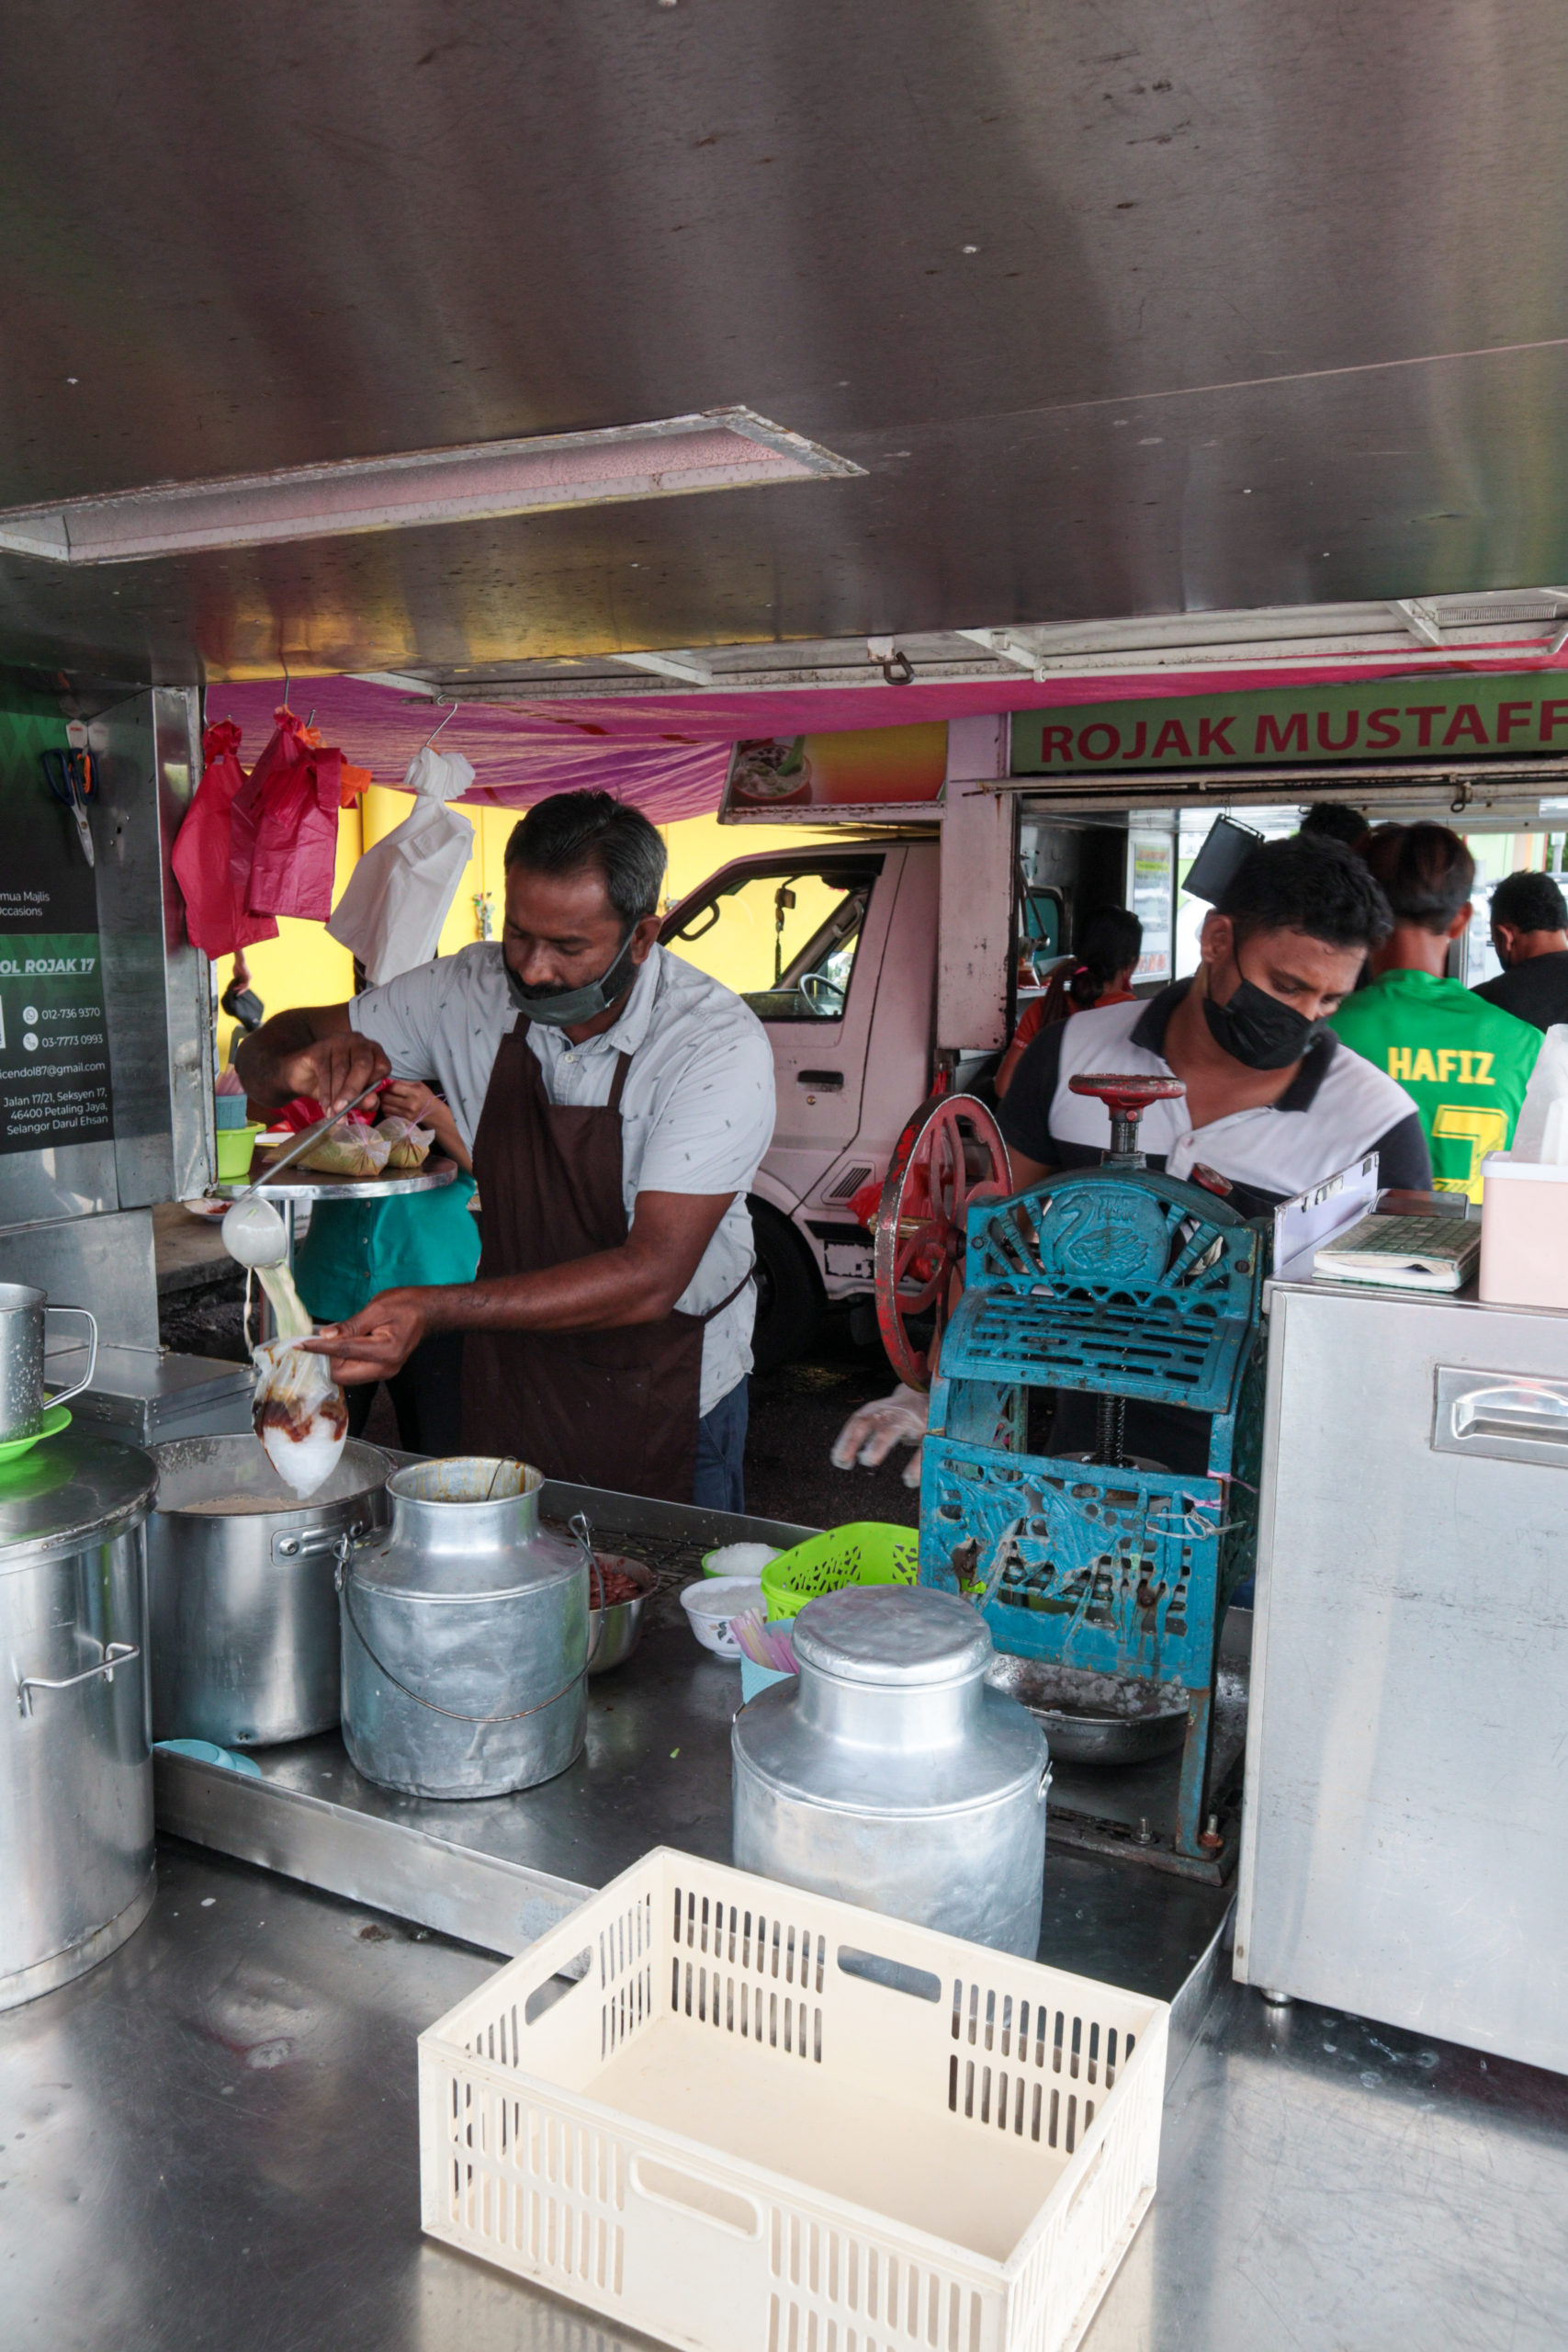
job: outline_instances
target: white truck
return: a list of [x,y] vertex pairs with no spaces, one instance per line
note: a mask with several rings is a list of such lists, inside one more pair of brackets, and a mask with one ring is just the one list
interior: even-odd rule
[[1027,955],[1038,975],[1069,945],[1076,920],[1101,904],[1134,904],[1146,927],[1140,984],[1155,989],[1171,976],[1176,866],[1174,818],[1164,811],[1047,820],[1021,794],[994,788],[1004,772],[1006,727],[991,720],[955,722],[941,816],[845,809],[839,837],[734,858],[670,911],[660,936],[677,953],[738,984],[768,1029],[776,1062],[777,1125],[751,1196],[760,1284],[755,1358],[763,1371],[791,1360],[809,1347],[828,1302],[852,1304],[860,1338],[874,1336],[873,1239],[867,1212],[912,1114],[944,1084],[985,1091],[1017,1015],[1020,958]]

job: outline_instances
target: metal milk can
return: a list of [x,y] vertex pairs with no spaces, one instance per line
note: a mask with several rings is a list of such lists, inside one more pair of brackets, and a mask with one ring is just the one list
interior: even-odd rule
[[849,1588],[809,1602],[794,1623],[799,1679],[767,1690],[739,1713],[732,1730],[735,1865],[1031,1959],[1036,1955],[1041,1920],[1049,1763],[1045,1737],[1025,1708],[985,1684],[992,1640],[976,1611],[953,1596],[915,1588]]
[[344,1743],[356,1770],[381,1785],[440,1799],[479,1797],[529,1788],[567,1770],[585,1742],[589,1623],[588,1555],[583,1547],[539,1529],[537,1496],[543,1474],[515,1460],[455,1456],[406,1467],[386,1483],[392,1521],[385,1542],[355,1552],[343,1540],[337,1571],[342,1616],[342,1717]]
[[140,1925],[153,1897],[153,1801],[146,1660],[144,1527],[157,1477],[151,1459],[137,1448],[64,1433],[8,1464],[0,1479],[0,1999],[2,2010],[63,1984],[107,1956]]

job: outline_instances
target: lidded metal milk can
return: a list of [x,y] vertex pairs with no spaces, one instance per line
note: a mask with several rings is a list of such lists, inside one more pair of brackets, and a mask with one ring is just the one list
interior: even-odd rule
[[809,1602],[794,1623],[798,1679],[771,1687],[739,1712],[732,1730],[735,1864],[739,1867],[1032,1959],[1038,1951],[1050,1764],[1044,1736],[1026,1709],[985,1683],[991,1635],[975,1609],[953,1596],[919,1589],[852,1587]]
[[153,1797],[145,1627],[145,1523],[156,1485],[154,1464],[138,1449],[70,1431],[8,1463],[0,1480],[0,2010],[66,1984],[114,1951],[144,1919],[153,1897]]
[[468,1456],[432,1461],[399,1470],[386,1483],[392,1515],[388,1537],[372,1549],[340,1551],[343,1736],[353,1764],[368,1779],[406,1792],[441,1798],[480,1797],[525,1789],[557,1776],[577,1758],[585,1739],[589,1615],[587,1551],[538,1525],[539,1471],[514,1460]]

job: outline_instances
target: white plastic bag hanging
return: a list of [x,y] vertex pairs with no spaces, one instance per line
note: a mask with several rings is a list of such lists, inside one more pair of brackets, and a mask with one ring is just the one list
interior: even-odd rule
[[468,789],[476,771],[461,753],[444,753],[428,744],[416,754],[406,773],[403,787],[416,795],[412,809],[400,825],[362,856],[327,924],[330,933],[362,961],[371,985],[378,985],[434,957],[442,928],[474,849],[472,820],[445,805]]

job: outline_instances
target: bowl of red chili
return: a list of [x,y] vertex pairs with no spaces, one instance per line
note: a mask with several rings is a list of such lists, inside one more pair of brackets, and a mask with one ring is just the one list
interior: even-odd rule
[[656,1589],[657,1579],[652,1570],[636,1558],[594,1551],[589,1577],[590,1601],[588,1673],[591,1677],[610,1671],[625,1663],[637,1645],[645,1605]]

